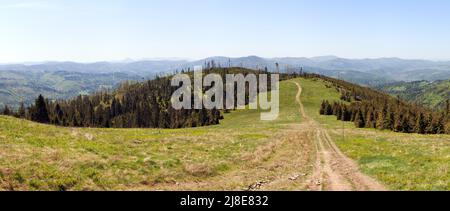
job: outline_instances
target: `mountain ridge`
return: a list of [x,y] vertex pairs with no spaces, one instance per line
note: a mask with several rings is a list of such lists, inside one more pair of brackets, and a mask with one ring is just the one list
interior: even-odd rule
[[[17,106],[22,100],[29,104],[39,93],[48,95],[53,93],[66,99],[84,93],[92,93],[105,86],[112,87],[117,86],[121,81],[153,78],[157,75],[164,75],[178,71],[192,69],[196,66],[206,66],[211,65],[225,67],[242,67],[252,69],[267,69],[274,72],[278,69],[282,72],[304,72],[315,73],[344,80],[366,86],[376,87],[397,82],[406,82],[427,80],[431,82],[450,78],[450,61],[411,60],[395,58],[361,59],[346,59],[335,56],[303,57],[292,57],[266,58],[253,55],[245,57],[236,57],[216,56],[193,61],[183,60],[155,60],[147,59],[135,61],[129,59],[125,61],[112,62],[104,61],[90,63],[64,62],[40,62],[17,64],[0,64],[0,107],[5,104]],[[61,96],[61,87],[66,89]]]
[[[267,58],[252,55],[244,57],[236,57],[216,56],[192,61],[184,60],[152,60],[148,59],[142,60],[128,60],[125,62],[107,62],[107,61],[88,63],[67,62],[46,62],[28,65],[24,64],[0,64],[0,71],[40,71],[44,70],[51,71],[61,70],[65,71],[84,72],[98,72],[102,73],[121,72],[133,73],[141,76],[145,76],[185,69],[200,65],[204,65],[210,61],[214,61],[216,65],[225,66],[239,66],[247,68],[258,69],[267,68],[272,71],[277,69],[276,62],[281,71],[298,70],[302,68],[306,71],[313,72],[319,69],[330,71],[354,71],[362,73],[368,73],[394,81],[411,81],[424,80],[433,81],[445,78],[450,78],[450,61],[436,61],[415,59],[387,58],[382,58],[348,59],[335,56],[303,57],[289,57]],[[425,74],[429,72],[434,74]]]

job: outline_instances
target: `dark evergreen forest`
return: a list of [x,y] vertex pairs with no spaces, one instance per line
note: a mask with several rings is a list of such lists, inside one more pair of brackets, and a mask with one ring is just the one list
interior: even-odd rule
[[[13,112],[6,106],[3,110],[3,114],[8,115],[12,115],[21,118],[25,118],[36,122],[69,127],[88,127],[111,128],[177,128],[205,126],[218,124],[223,117],[223,112],[231,112],[226,110],[188,109],[177,110],[173,109],[170,102],[173,92],[180,87],[171,86],[172,76],[159,76],[152,80],[140,83],[126,82],[122,83],[117,89],[111,92],[103,91],[87,96],[78,96],[76,99],[51,101],[40,95],[32,106],[27,108],[22,104],[17,112]],[[260,74],[268,74],[268,84],[270,88],[270,73],[266,70],[252,70],[240,68],[230,68],[208,67],[208,69],[203,71],[204,75],[212,73],[219,74],[224,80],[226,74],[242,74],[245,76],[252,73],[259,77]],[[281,80],[296,77],[296,74],[281,74]],[[189,69],[180,71],[187,74],[193,78],[193,72]],[[250,101],[247,88],[245,104]],[[212,87],[204,87],[204,92]],[[234,97],[238,96],[235,90]]]
[[376,91],[372,89],[353,84],[340,80],[318,75],[311,74],[307,76],[322,79],[329,82],[331,86],[337,89],[341,95],[341,102],[331,102],[324,100],[319,111],[321,115],[335,115],[337,119],[343,121],[354,122],[355,126],[359,128],[376,128],[382,130],[390,130],[396,132],[426,134],[441,134],[450,133],[450,103],[448,99],[445,108],[441,111],[437,111],[418,105],[406,102],[399,97],[396,98],[386,94]]

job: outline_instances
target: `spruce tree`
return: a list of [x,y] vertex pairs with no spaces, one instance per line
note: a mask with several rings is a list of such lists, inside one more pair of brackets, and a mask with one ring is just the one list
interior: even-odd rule
[[394,119],[394,123],[393,128],[394,128],[394,132],[402,132],[403,130],[402,119],[403,121],[403,115],[402,115],[400,110],[397,109],[395,113]]
[[409,119],[407,115],[403,115],[403,117],[401,121],[401,132],[405,133],[409,133],[413,130],[412,129],[410,126]]
[[18,117],[21,118],[26,118],[26,109],[23,102],[21,102],[19,108],[18,113]]
[[337,116],[337,120],[343,120],[342,117],[343,119],[342,112],[343,114],[342,109],[342,108],[340,104],[339,104],[337,105],[336,106],[336,110],[335,108],[336,112],[335,110],[335,116]]
[[348,109],[346,105],[343,105],[342,108],[341,114],[341,118],[339,118],[343,121],[350,121],[350,115]]
[[373,110],[371,107],[367,112],[365,120],[366,120],[365,127],[368,128],[375,128],[374,119],[375,121]]
[[449,120],[450,116],[450,100],[446,100],[446,105],[445,116],[447,117],[447,121],[449,121],[450,119]]
[[359,109],[360,110],[356,113],[355,122],[355,126],[358,128],[363,128],[365,127],[365,123],[364,116],[363,112]]
[[34,111],[31,115],[32,122],[33,121],[35,121],[41,123],[49,123],[50,121],[47,106],[44,98],[42,95],[38,95],[40,96],[36,99],[34,107],[35,107]]
[[11,115],[12,113],[12,112],[7,105],[5,105],[3,110],[2,113],[4,115]]
[[333,115],[333,108],[331,104],[327,101],[326,102],[326,106],[325,115]]
[[376,121],[376,128],[381,130],[385,129],[385,125],[386,113],[387,113],[384,108],[383,110],[378,111],[378,113]]
[[321,114],[319,115],[324,115],[325,113],[326,104],[325,101],[322,101],[322,102],[319,113]]
[[445,118],[446,118],[445,116],[441,115],[438,119],[436,127],[436,134],[445,134],[447,132],[446,129],[446,125],[447,123]]
[[435,129],[436,119],[435,119],[433,114],[431,112],[428,116],[427,120],[428,124],[427,124],[425,133],[428,134],[435,134]]
[[416,121],[414,129],[414,132],[417,133],[421,134],[425,134],[426,130],[426,126],[427,126],[425,117],[423,113],[420,113],[418,116],[417,114]]
[[394,110],[390,108],[388,108],[388,112],[387,110],[386,115],[384,123],[384,129],[393,130],[394,130],[395,114]]
[[64,122],[63,117],[64,119],[64,114],[62,110],[60,105],[58,104],[56,104],[54,112],[55,116],[55,122],[57,122],[57,124],[60,124]]

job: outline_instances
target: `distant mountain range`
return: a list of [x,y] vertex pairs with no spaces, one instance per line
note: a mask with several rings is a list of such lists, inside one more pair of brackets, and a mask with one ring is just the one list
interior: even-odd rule
[[161,61],[154,61],[112,62],[81,63],[71,62],[49,62],[38,64],[27,65],[23,64],[14,64],[0,65],[0,71],[31,71],[35,72],[56,71],[63,71],[70,72],[99,74],[110,73],[130,73],[143,76],[147,76],[161,72],[169,71],[170,70],[175,69],[188,62],[186,61],[179,61],[163,60]]
[[413,60],[408,60],[396,58],[364,59],[346,59],[333,56],[326,56],[307,58],[295,58],[291,57],[279,58],[265,58],[253,56],[235,58],[223,57],[212,57],[194,61],[190,61],[182,59],[168,59],[135,61],[129,59],[118,62],[79,63],[73,62],[50,62],[15,64],[0,64],[0,107],[5,104],[17,106],[20,101],[30,104],[38,94],[44,94],[50,98],[62,98],[66,99],[77,95],[91,93],[106,87],[112,88],[118,85],[121,81],[149,79],[159,74],[165,74],[188,69],[201,65],[206,66],[214,61],[215,66],[227,67],[236,66],[254,69],[266,69],[273,71],[279,70],[283,72],[298,71],[302,70],[306,72],[316,73],[345,80],[350,82],[373,87],[381,87],[386,84],[391,84],[396,82],[427,81],[432,82],[438,80],[450,79],[450,62],[441,61]]
[[190,68],[199,65],[204,65],[211,61],[218,65],[226,67],[230,66],[240,66],[255,69],[262,69],[266,67],[270,70],[276,70],[276,63],[278,63],[280,71],[289,71],[298,70],[302,67],[304,71],[318,73],[333,77],[341,77],[344,79],[361,84],[369,85],[399,81],[414,81],[423,80],[432,81],[450,78],[450,61],[409,60],[396,58],[364,59],[346,59],[333,56],[325,56],[308,58],[300,57],[296,58],[292,57],[278,58],[265,58],[254,56],[247,57],[231,58],[225,57],[211,57],[195,61],[179,60],[153,60],[137,61],[129,60],[122,62],[108,62],[86,63],[64,62],[49,62],[40,64],[28,65],[20,64],[0,65],[0,71],[62,71],[88,73],[110,73],[114,72],[129,73],[144,77],[148,77],[155,74]]

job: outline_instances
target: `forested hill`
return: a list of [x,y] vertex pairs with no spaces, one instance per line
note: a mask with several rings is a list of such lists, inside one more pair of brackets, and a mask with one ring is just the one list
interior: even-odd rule
[[324,79],[332,84],[341,94],[341,100],[345,102],[331,102],[324,100],[320,110],[320,114],[325,115],[335,115],[338,120],[354,122],[355,126],[359,128],[374,128],[382,130],[390,130],[396,132],[426,134],[450,134],[450,103],[448,99],[442,109],[433,110],[416,104],[403,101],[400,97],[396,98],[369,88],[360,86],[343,81],[322,76],[316,76]]
[[[173,109],[170,102],[172,94],[178,87],[171,86],[171,75],[140,83],[123,83],[119,88],[112,92],[101,92],[87,96],[82,96],[69,100],[50,101],[41,96],[37,98],[34,105],[27,109],[22,105],[18,111],[14,112],[7,108],[4,109],[3,114],[24,118],[34,121],[62,126],[77,127],[133,128],[172,128],[195,127],[219,124],[223,113],[228,111],[214,109],[210,110],[205,109],[195,110],[188,109],[178,110]],[[371,89],[340,80],[320,75],[301,72],[280,75],[282,80],[300,76],[305,78],[320,79],[327,81],[341,93],[343,102],[329,102],[324,99],[320,113],[326,115],[336,115],[339,120],[348,121],[353,121],[357,127],[374,128],[392,130],[397,132],[437,134],[450,132],[450,103],[446,104],[445,108],[437,111],[404,101]],[[266,70],[252,70],[241,68],[211,68],[204,71],[204,74],[215,73],[221,75],[224,79],[226,74],[248,74],[252,73],[258,76],[263,73],[268,74],[270,79],[270,73]],[[250,101],[247,91],[245,104]],[[186,73],[193,77],[193,72],[187,71]],[[203,92],[210,88],[205,86]]]
[[[25,118],[36,122],[52,124],[61,126],[80,127],[129,128],[176,128],[204,126],[218,124],[223,112],[216,109],[210,110],[205,109],[197,110],[186,109],[178,110],[173,109],[170,102],[172,95],[179,87],[171,86],[171,76],[166,77],[158,77],[155,79],[140,83],[123,83],[119,88],[112,92],[100,92],[86,96],[79,96],[70,100],[49,101],[41,94],[30,108],[26,108],[22,104],[17,112],[12,111],[6,107],[2,113],[6,115],[13,115],[21,118]],[[252,73],[258,76],[262,73],[269,74],[268,81],[270,81],[270,74],[266,71],[257,71],[240,68],[212,68],[203,72],[205,75],[209,73],[215,73],[221,75],[224,79],[226,74],[236,74],[240,73],[244,75]],[[248,93],[246,93],[246,103],[249,103]],[[210,88],[205,86],[204,91]],[[192,77],[192,72],[187,72]],[[284,78],[288,75],[284,73]]]
[[399,96],[403,99],[408,101],[429,107],[435,109],[442,109],[446,106],[446,101],[450,99],[450,79],[446,80],[442,80],[433,82],[424,81],[408,82],[399,82],[376,87],[378,89],[384,92],[391,94],[395,96]]

